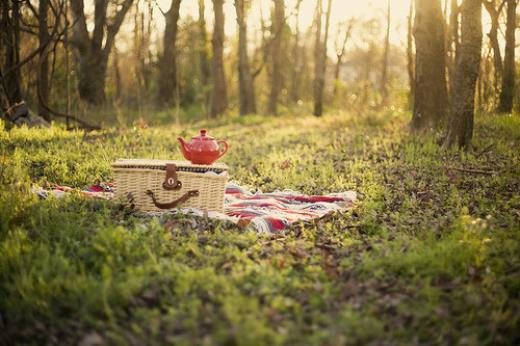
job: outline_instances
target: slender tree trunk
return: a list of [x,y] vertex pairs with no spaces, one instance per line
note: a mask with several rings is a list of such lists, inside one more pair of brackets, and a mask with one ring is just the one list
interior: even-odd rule
[[[336,98],[338,91],[338,85],[340,77],[341,66],[343,62],[343,59],[345,52],[346,45],[350,37],[353,25],[352,20],[348,25],[348,26],[345,32],[345,35],[342,41],[341,45],[341,49],[336,48],[336,62],[334,72],[334,80],[333,97]],[[338,31],[338,37],[339,35],[339,29]]]
[[19,2],[7,0],[2,0],[2,22],[3,26],[2,31],[0,34],[2,38],[2,44],[5,50],[5,54],[3,71],[7,71],[7,75],[3,76],[5,78],[3,86],[5,89],[7,101],[8,101],[10,106],[21,101],[22,99],[20,69],[12,69],[20,62],[20,54],[19,25],[20,21]]
[[212,40],[213,53],[212,64],[213,90],[211,100],[210,116],[213,118],[225,112],[228,106],[227,99],[227,90],[223,60],[224,30],[224,23],[223,0],[213,0],[214,16],[215,14],[214,28]]
[[299,101],[300,97],[301,77],[302,70],[301,69],[301,62],[300,57],[301,53],[300,48],[300,32],[299,27],[300,9],[302,0],[298,0],[295,9],[295,29],[293,51],[293,65],[291,70],[292,74],[291,82],[292,82],[290,90],[290,100],[295,103]]
[[240,114],[243,115],[256,113],[256,104],[253,81],[254,82],[250,69],[247,45],[247,33],[246,12],[244,0],[235,0],[235,5],[239,35],[238,63],[239,81],[239,92]]
[[491,47],[493,51],[494,75],[494,82],[495,94],[498,94],[500,92],[500,88],[499,88],[503,70],[502,59],[499,41],[498,37],[498,33],[500,24],[499,21],[503,6],[505,4],[505,0],[499,0],[503,2],[496,8],[496,1],[484,1],[483,3],[486,9],[489,14],[491,21],[491,27],[488,35]]
[[159,66],[159,75],[158,84],[159,88],[158,93],[158,100],[163,104],[172,105],[179,101],[175,99],[178,93],[177,70],[177,49],[176,45],[178,28],[179,13],[181,0],[172,0],[170,9],[168,11],[165,15],[166,24],[163,39],[163,53],[160,59]]
[[199,61],[200,69],[202,84],[205,85],[210,82],[210,72],[209,59],[207,37],[207,33],[205,15],[205,0],[198,0],[198,14],[199,40]]
[[414,0],[410,0],[408,20],[407,33],[407,66],[409,82],[410,87],[409,96],[409,105],[410,109],[413,109],[415,90],[415,59],[413,47],[413,24],[414,4]]
[[321,49],[320,59],[321,61],[319,65],[320,69],[319,74],[317,78],[317,86],[318,84],[317,95],[315,96],[314,115],[320,117],[323,112],[323,103],[325,84],[327,61],[327,48],[328,36],[330,24],[330,20],[332,0],[328,0],[327,10],[326,14],[325,31],[323,42]]
[[513,109],[513,101],[515,85],[515,49],[516,11],[518,0],[507,0],[507,14],[506,35],[506,40],[504,64],[502,83],[502,88],[500,96],[500,103],[498,109],[499,113],[511,113]]
[[[45,105],[49,105],[49,95],[50,91],[49,76],[48,48],[41,50],[39,56],[38,73],[37,88],[40,95],[39,100],[43,101]],[[49,39],[48,24],[48,10],[49,0],[40,0],[39,5],[38,21],[39,23],[39,42],[40,48],[47,44]],[[39,101],[38,110],[38,114],[47,121],[50,121],[50,115],[47,109]]]
[[[319,100],[321,93],[320,76],[322,69],[322,52],[321,54],[322,47],[322,43],[321,39],[322,35],[322,17],[323,7],[322,0],[317,0],[317,3],[315,13],[315,18],[316,32],[314,50],[314,69],[315,67],[314,76],[313,90],[314,94],[314,109],[313,114],[316,115],[317,111],[317,107],[322,107],[317,105],[317,103],[322,101]],[[321,109],[319,114],[321,116]]]
[[114,45],[113,54],[113,66],[115,75],[116,99],[116,100],[120,100],[121,97],[122,83],[119,59],[119,53],[116,47]]
[[455,145],[466,149],[471,147],[471,143],[473,131],[475,92],[481,58],[482,34],[482,0],[464,0],[462,7],[462,22],[461,39],[451,98],[453,101],[450,106],[450,116],[447,136],[445,140],[444,146],[449,147]]
[[414,111],[411,126],[413,131],[422,131],[434,129],[442,118],[446,109],[447,99],[445,58],[444,22],[440,0],[416,0],[415,5],[415,22],[414,27],[416,51],[416,61]]
[[284,4],[284,0],[274,0],[274,16],[272,28],[272,35],[273,39],[271,49],[272,66],[271,87],[268,106],[268,112],[273,115],[277,115],[278,111],[277,107],[278,105],[279,95],[282,89],[282,43],[283,35],[282,31],[285,24]]
[[450,14],[448,38],[448,50],[447,54],[448,58],[447,64],[448,70],[449,85],[451,91],[454,74],[458,51],[460,42],[459,37],[459,19],[460,9],[458,4],[458,0],[451,0],[450,5]]
[[382,99],[381,103],[383,106],[387,104],[388,98],[388,89],[387,85],[388,81],[388,66],[390,43],[389,39],[390,33],[391,17],[391,13],[390,0],[387,0],[387,21],[385,41],[383,58],[381,80],[380,91]]

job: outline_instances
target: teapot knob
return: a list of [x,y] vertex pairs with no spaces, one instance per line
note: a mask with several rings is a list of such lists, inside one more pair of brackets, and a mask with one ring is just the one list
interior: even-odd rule
[[204,129],[201,129],[200,134],[201,132],[201,136],[204,136],[202,137],[206,136],[206,132],[208,132]]

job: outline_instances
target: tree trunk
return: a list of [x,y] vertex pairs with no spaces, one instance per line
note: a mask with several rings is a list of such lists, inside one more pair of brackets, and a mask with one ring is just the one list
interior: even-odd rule
[[273,38],[271,50],[272,65],[271,88],[268,107],[268,112],[273,115],[277,115],[277,109],[279,97],[282,87],[282,51],[281,53],[282,45],[282,40],[283,36],[282,31],[285,24],[284,4],[284,0],[274,0],[274,16],[272,28],[272,36]]
[[212,91],[210,116],[213,118],[225,112],[228,106],[227,99],[227,91],[223,59],[224,29],[224,23],[223,0],[213,0],[214,16],[215,14],[214,28],[212,40],[213,55],[212,62],[213,92]]
[[[48,45],[49,36],[48,27],[48,12],[49,0],[40,0],[38,12],[39,34],[39,43],[41,50],[39,54],[37,89],[37,91],[40,95],[39,100],[43,101],[44,105],[49,105],[49,65],[48,58],[49,48],[42,48],[43,46]],[[47,121],[50,121],[50,115],[47,109],[39,101],[38,108],[38,114]]]
[[[340,72],[343,59],[347,42],[350,37],[354,22],[351,20],[346,28],[345,35],[343,39],[341,44],[341,48],[336,47],[336,62],[334,72],[334,80],[333,97],[336,98],[338,91],[338,85],[340,77]],[[340,30],[338,28],[338,37]]]
[[391,13],[390,0],[387,0],[387,21],[385,41],[383,58],[381,80],[380,91],[382,100],[381,103],[383,106],[387,104],[388,98],[388,90],[387,86],[388,80],[388,66],[390,43],[389,39],[390,33],[391,17]]
[[409,105],[410,109],[413,109],[413,106],[415,94],[415,58],[413,48],[413,22],[414,4],[414,0],[410,1],[408,20],[407,33],[407,66],[409,82],[410,87],[409,98]]
[[517,0],[507,0],[507,9],[506,40],[504,64],[502,83],[502,88],[500,96],[500,103],[498,109],[499,113],[511,113],[513,109],[513,101],[515,85],[515,46],[516,14]]
[[2,0],[2,32],[0,33],[2,38],[2,46],[5,47],[5,54],[3,70],[7,72],[4,77],[3,85],[9,106],[22,101],[20,69],[12,69],[20,62],[20,53],[19,26],[20,20],[19,1]]
[[202,83],[205,87],[210,79],[209,57],[207,43],[207,34],[205,16],[205,7],[204,0],[199,0],[198,3],[199,4],[198,8],[199,12],[198,17],[198,23],[200,40],[199,55],[199,59],[201,78]]
[[[321,54],[322,46],[321,35],[322,29],[322,15],[323,9],[322,4],[322,0],[317,0],[317,3],[315,13],[315,18],[316,32],[314,50],[314,85],[313,83],[314,91],[314,109],[313,113],[315,116],[317,112],[318,102],[322,103],[319,99],[321,94],[320,75],[322,70],[322,52]],[[319,114],[321,116],[321,109]]]
[[458,0],[451,0],[450,12],[449,29],[449,33],[446,35],[449,37],[448,42],[448,56],[449,58],[447,64],[448,68],[450,89],[452,88],[452,83],[454,75],[455,67],[457,59],[457,54],[459,47],[459,19],[460,9],[458,4]]
[[499,25],[500,27],[499,21],[503,6],[505,4],[505,0],[499,0],[504,2],[498,5],[498,10],[496,6],[496,1],[485,1],[483,2],[491,20],[491,27],[488,35],[490,42],[491,47],[493,51],[494,73],[494,83],[495,93],[498,94],[500,90],[499,89],[500,82],[502,77],[503,68],[502,64],[502,60],[500,46],[498,37]]
[[96,105],[104,103],[106,99],[105,94],[105,80],[107,68],[108,56],[105,57],[101,50],[93,49],[88,49],[86,54],[79,54],[79,62],[78,89],[81,99],[91,104]]
[[107,18],[107,13],[109,2],[108,0],[97,0],[94,5],[94,27],[91,35],[88,30],[87,26],[83,0],[76,0],[70,2],[72,12],[74,20],[73,32],[73,36],[70,40],[78,50],[78,58],[79,62],[78,71],[78,88],[81,99],[93,105],[98,105],[105,102],[105,93],[104,89],[108,58],[111,51],[117,34],[126,15],[134,0],[125,0],[118,6],[112,19]]
[[413,131],[422,131],[435,129],[445,113],[447,100],[445,61],[444,23],[440,0],[416,0],[415,5],[415,22],[414,27],[416,51],[416,61],[414,111],[411,126]]
[[247,33],[246,12],[244,0],[235,0],[235,5],[239,35],[238,61],[239,83],[239,93],[240,115],[252,114],[256,113],[256,104],[253,81],[253,78],[251,74],[247,46]]
[[328,0],[327,10],[326,14],[325,31],[322,47],[320,47],[320,62],[319,66],[320,70],[317,79],[317,88],[315,98],[314,111],[314,115],[318,117],[322,115],[323,111],[323,100],[324,96],[325,82],[327,62],[327,46],[329,29],[330,23],[330,19],[332,0]]
[[292,70],[291,87],[289,92],[290,94],[290,100],[295,103],[299,101],[300,97],[301,72],[302,74],[300,55],[301,55],[300,48],[300,31],[299,27],[300,9],[302,0],[297,0],[295,11],[295,29],[293,51],[293,62]]
[[462,18],[461,41],[455,73],[451,98],[453,101],[450,106],[450,116],[447,136],[444,143],[445,148],[455,145],[464,148],[470,148],[473,131],[474,107],[476,84],[478,76],[481,57],[482,35],[482,0],[464,0],[462,7]]
[[119,53],[115,46],[114,45],[113,54],[113,67],[114,71],[115,83],[116,94],[115,96],[116,100],[120,100],[121,98],[122,83],[120,67],[119,58]]
[[178,23],[181,0],[172,0],[170,9],[165,13],[165,29],[163,39],[163,53],[160,59],[159,66],[159,77],[158,84],[159,88],[158,93],[158,101],[163,104],[170,106],[179,101],[174,99],[178,93],[177,72],[177,51],[176,44],[178,28]]

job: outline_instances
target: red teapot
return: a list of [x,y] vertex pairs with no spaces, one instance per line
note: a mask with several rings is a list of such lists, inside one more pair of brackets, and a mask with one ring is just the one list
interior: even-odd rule
[[[181,137],[178,138],[181,148],[183,156],[194,164],[208,165],[212,164],[226,153],[228,149],[228,145],[226,141],[222,140],[217,140],[207,134],[207,130],[202,129],[199,136],[192,137],[191,141],[187,142]],[[223,147],[219,147],[221,143]]]

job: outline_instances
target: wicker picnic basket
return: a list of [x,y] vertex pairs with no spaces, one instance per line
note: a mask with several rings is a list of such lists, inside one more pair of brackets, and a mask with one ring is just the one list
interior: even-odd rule
[[135,159],[120,159],[112,164],[114,175],[116,197],[121,199],[129,205],[140,211],[162,211],[175,208],[195,208],[207,211],[223,212],[225,186],[227,181],[227,165],[219,163],[210,166],[204,165],[196,165],[186,161],[151,160]]

